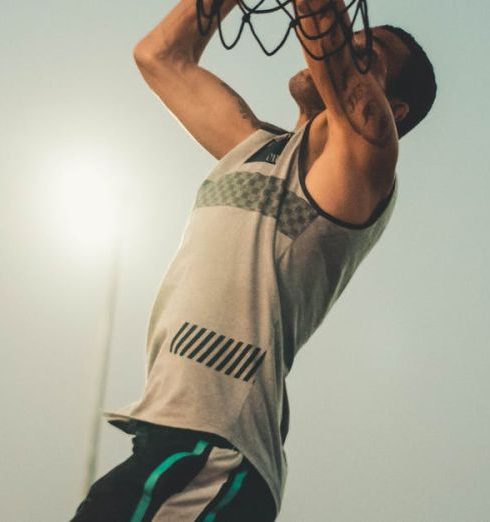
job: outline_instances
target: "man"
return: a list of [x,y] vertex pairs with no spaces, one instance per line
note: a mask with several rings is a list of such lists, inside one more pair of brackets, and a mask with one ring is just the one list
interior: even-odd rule
[[[399,139],[423,119],[434,101],[436,88],[432,66],[418,44],[404,31],[388,26],[374,28],[374,60],[369,74],[359,74],[347,49],[323,61],[314,60],[305,52],[307,68],[290,79],[290,91],[299,108],[299,117],[292,133],[260,120],[235,91],[197,63],[217,25],[203,38],[197,30],[195,0],[183,0],[135,47],[135,60],[146,82],[195,139],[219,161],[200,187],[179,251],[166,272],[152,311],[147,338],[147,381],[142,399],[120,411],[106,414],[112,424],[134,435],[134,454],[95,483],[74,517],[74,521],[141,521],[268,522],[276,519],[281,504],[287,468],[283,445],[288,429],[288,404],[285,381],[297,352],[314,332],[384,230],[393,211],[397,193],[396,167]],[[342,36],[340,24],[323,39],[309,40],[300,30],[296,33],[316,56],[337,47]],[[332,11],[301,19],[302,29],[311,36],[332,23]],[[294,6],[300,16],[309,13],[323,2],[298,0]],[[224,0],[221,11],[222,19],[234,8],[235,0]],[[361,54],[366,36],[362,32],[354,36],[355,45]],[[204,7],[209,14],[212,0],[206,1]],[[346,12],[342,24],[350,23]]]

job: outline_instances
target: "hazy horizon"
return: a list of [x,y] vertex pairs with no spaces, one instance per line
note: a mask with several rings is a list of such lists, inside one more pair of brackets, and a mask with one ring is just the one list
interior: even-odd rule
[[[139,398],[144,384],[146,331],[151,307],[163,274],[177,249],[197,188],[216,163],[146,86],[132,59],[133,46],[178,2],[117,3],[8,1],[2,21],[2,146],[0,150],[0,205],[2,320],[0,331],[4,356],[1,379],[4,419],[0,519],[18,522],[69,520],[81,500],[112,273],[113,214],[120,208],[120,250],[116,301],[105,409],[115,409]],[[489,519],[489,347],[490,251],[488,236],[490,180],[486,155],[489,73],[486,63],[489,46],[484,1],[452,5],[443,10],[436,2],[370,1],[371,25],[388,23],[406,28],[421,42],[435,65],[439,90],[432,114],[401,142],[398,167],[399,197],[390,225],[317,332],[299,354],[287,382],[292,421],[286,445],[289,474],[279,522],[482,522]],[[200,62],[240,93],[260,119],[293,130],[299,114],[288,90],[288,79],[306,64],[293,33],[279,54],[266,58],[247,30],[233,51],[226,51],[215,34]],[[96,476],[101,476],[130,455],[132,439],[104,423]],[[280,40],[285,28],[284,20],[273,16],[257,25],[271,45]]]

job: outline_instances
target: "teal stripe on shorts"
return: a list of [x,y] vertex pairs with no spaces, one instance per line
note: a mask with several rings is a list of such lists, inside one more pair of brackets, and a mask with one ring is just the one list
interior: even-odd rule
[[209,445],[209,443],[200,439],[192,452],[182,452],[176,453],[166,458],[149,476],[144,485],[143,494],[130,521],[131,522],[141,522],[145,515],[151,502],[153,491],[158,481],[165,472],[173,465],[180,460],[186,457],[196,455],[194,456],[201,455]]
[[238,493],[247,474],[247,470],[244,470],[238,473],[237,473],[233,480],[229,490],[226,494],[217,505],[214,510],[207,514],[203,521],[204,522],[214,522],[217,516],[219,511],[229,504]]

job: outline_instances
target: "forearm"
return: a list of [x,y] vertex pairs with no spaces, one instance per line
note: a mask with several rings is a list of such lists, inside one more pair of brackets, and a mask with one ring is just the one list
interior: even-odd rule
[[[332,9],[328,9],[320,14],[312,15],[310,14],[320,11],[322,7],[329,3],[329,0],[294,0],[297,13],[301,17],[300,25],[297,29],[297,36],[309,52],[303,48],[304,56],[318,90],[330,112],[343,112],[339,98],[337,86],[341,75],[350,70],[352,65],[346,44],[338,53],[332,54],[341,45],[345,38],[342,27],[348,27],[350,23],[350,18],[347,10],[342,16],[342,21],[337,20],[336,12]],[[345,9],[345,3],[341,0],[335,2],[336,11],[340,12]],[[329,30],[327,34],[321,38],[313,39],[307,38],[305,34],[311,37],[316,36]],[[315,60],[310,53],[317,57],[328,56],[322,60]]]
[[[154,29],[137,44],[134,50],[135,57],[140,60],[163,59],[186,61],[198,63],[204,50],[217,28],[217,17],[214,17],[208,33],[203,37],[198,29],[196,0],[181,0]],[[222,5],[220,9],[221,21],[226,17],[236,4],[236,0],[222,0]],[[204,13],[210,13],[213,0],[203,0]],[[205,29],[209,22],[203,17],[203,25]]]
[[[354,65],[349,44],[342,44],[350,35],[350,18],[342,1],[336,1],[336,13],[329,9],[324,13],[301,19],[301,25],[305,33],[311,36],[324,33],[328,28],[332,28],[324,37],[314,40],[307,39],[298,27],[298,36],[307,48],[317,56],[327,55],[342,46],[341,50],[322,60],[316,60],[303,50],[313,81],[329,112],[330,129],[333,130],[334,126],[346,136],[352,130],[368,144],[383,148],[389,144],[395,146],[396,130],[389,103],[381,86],[382,77],[386,76],[386,71],[382,72],[377,65],[366,74],[361,74]],[[321,6],[327,4],[329,0],[295,0],[300,15],[319,11]],[[343,11],[343,15],[337,15]]]
[[[294,0],[297,13],[301,18],[300,22],[303,32],[310,36],[315,36],[328,30],[328,32],[323,38],[311,40],[307,38],[300,32],[301,39],[305,42],[312,53],[317,56],[324,56],[329,54],[338,49],[345,37],[344,30],[348,30],[351,24],[349,13],[343,0]],[[327,3],[332,5],[320,13]],[[319,13],[312,16],[312,13]]]

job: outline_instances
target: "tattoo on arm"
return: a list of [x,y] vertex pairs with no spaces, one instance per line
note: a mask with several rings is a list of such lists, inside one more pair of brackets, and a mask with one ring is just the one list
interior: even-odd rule
[[342,104],[345,111],[350,115],[354,115],[355,112],[360,103],[362,102],[365,97],[365,88],[362,83],[358,83],[351,88],[346,90],[346,93],[342,97]]
[[375,117],[375,109],[374,102],[370,101],[368,101],[364,108],[362,112],[364,125],[365,125]]
[[331,79],[342,109],[346,116],[353,130],[371,144],[380,148],[384,148],[388,145],[392,138],[390,130],[390,120],[385,108],[371,96],[369,86],[356,76],[353,73],[349,68],[345,68],[339,72],[332,70],[330,59],[325,60],[328,73]]
[[237,103],[239,111],[243,118],[250,121],[255,128],[260,128],[260,121],[255,115],[251,109],[248,105],[238,93],[232,89],[229,85],[224,82],[220,80],[221,86],[225,88],[235,99]]

